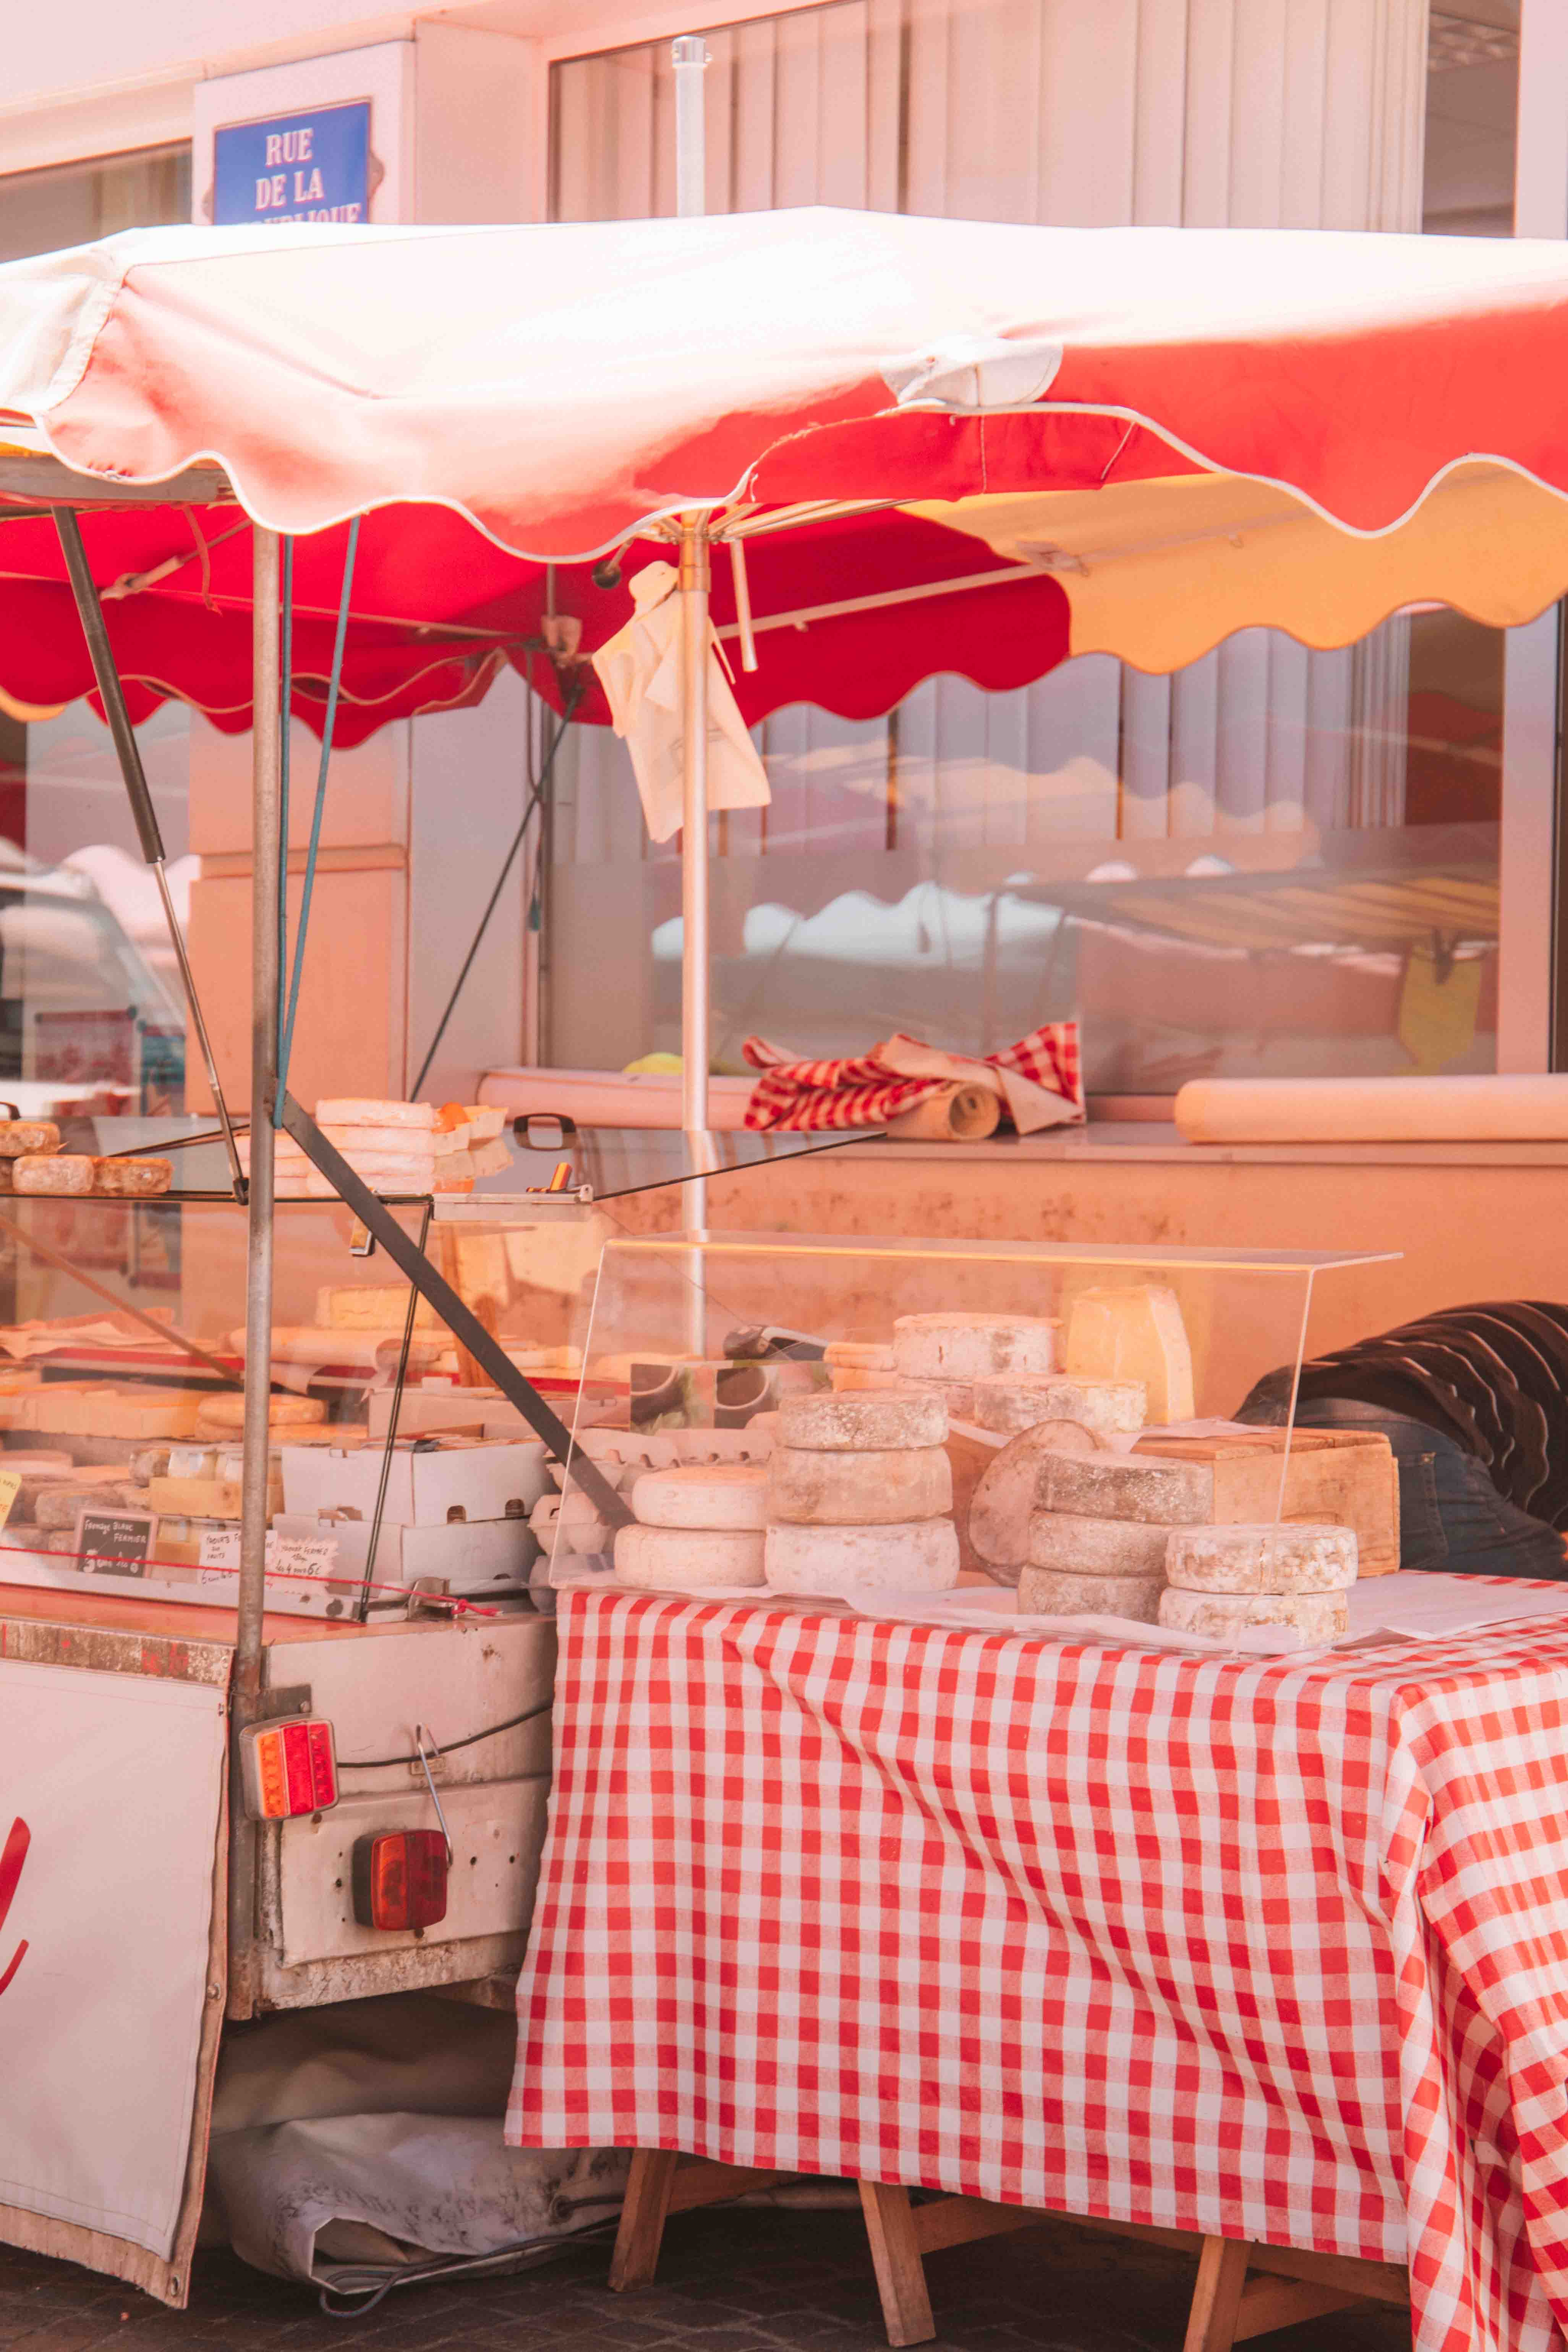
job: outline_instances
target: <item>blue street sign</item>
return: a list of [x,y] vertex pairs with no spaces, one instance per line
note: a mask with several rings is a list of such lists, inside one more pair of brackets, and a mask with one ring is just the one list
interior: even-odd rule
[[223,127],[215,133],[213,220],[216,226],[310,221],[363,222],[368,218],[370,185],[370,103],[359,101]]

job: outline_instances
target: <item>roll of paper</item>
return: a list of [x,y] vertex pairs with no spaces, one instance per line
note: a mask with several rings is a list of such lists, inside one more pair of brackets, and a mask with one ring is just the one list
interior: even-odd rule
[[996,1130],[1001,1116],[1000,1098],[988,1088],[975,1084],[955,1083],[929,1097],[925,1101],[889,1121],[887,1135],[899,1139],[967,1141],[984,1139]]

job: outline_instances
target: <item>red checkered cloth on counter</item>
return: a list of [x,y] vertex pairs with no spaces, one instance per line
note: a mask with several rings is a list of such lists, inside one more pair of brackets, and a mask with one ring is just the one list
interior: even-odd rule
[[982,1085],[999,1096],[1004,1110],[1021,1134],[1085,1118],[1078,1023],[1068,1021],[1043,1025],[1005,1050],[981,1058],[948,1054],[900,1033],[857,1057],[803,1062],[759,1035],[746,1039],[742,1049],[748,1063],[762,1073],[746,1108],[745,1126],[751,1129],[816,1130],[879,1127],[956,1083]]
[[657,1596],[562,1593],[552,1823],[519,2001],[519,2063],[506,2131],[513,2145],[672,2147],[744,2166],[900,2182],[1042,2208],[1409,2263],[1417,2352],[1545,2352],[1568,2317],[1568,1629],[1537,1622],[1371,1654],[1219,1660]]

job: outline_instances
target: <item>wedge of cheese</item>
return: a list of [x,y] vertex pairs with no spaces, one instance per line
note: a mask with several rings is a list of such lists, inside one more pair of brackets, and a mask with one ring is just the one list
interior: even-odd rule
[[1175,1292],[1166,1286],[1143,1285],[1088,1289],[1072,1300],[1068,1326],[1066,1369],[1069,1375],[1089,1381],[1140,1382],[1146,1388],[1148,1418],[1159,1425],[1193,1420],[1195,1411],[1191,1349]]

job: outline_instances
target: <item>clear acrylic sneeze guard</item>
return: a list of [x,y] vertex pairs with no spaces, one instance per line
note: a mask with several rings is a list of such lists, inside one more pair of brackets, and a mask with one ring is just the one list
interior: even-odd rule
[[[1300,1361],[1315,1347],[1311,1322],[1323,1286],[1377,1258],[1368,1254],[995,1241],[929,1241],[776,1233],[609,1238],[600,1256],[574,1433],[574,1452],[586,1452],[628,1499],[640,1470],[679,1464],[765,1458],[773,1436],[747,1429],[794,1391],[887,1387],[901,1379],[887,1356],[901,1317],[1022,1315],[1056,1320],[1058,1370],[1087,1370],[1108,1296],[1160,1293],[1163,1317],[1173,1302],[1190,1365],[1190,1392],[1151,1393],[1147,1426],[1116,1443],[1152,1445],[1162,1430],[1177,1454],[1218,1437],[1260,1381],[1276,1404],[1274,1446],[1252,1480],[1259,1520],[1303,1515],[1286,1503],[1288,1450],[1326,1444],[1321,1437],[1296,1438],[1292,1412]],[[557,1587],[613,1576],[613,1538],[587,1496],[569,1476],[553,1533],[550,1577]],[[1393,1557],[1363,1558],[1363,1573],[1397,1566],[1397,1503],[1393,1504]],[[964,1474],[954,1452],[955,1516],[963,1525]],[[947,1399],[957,1440],[966,1433],[957,1391]],[[986,1575],[964,1542],[964,1582]]]

